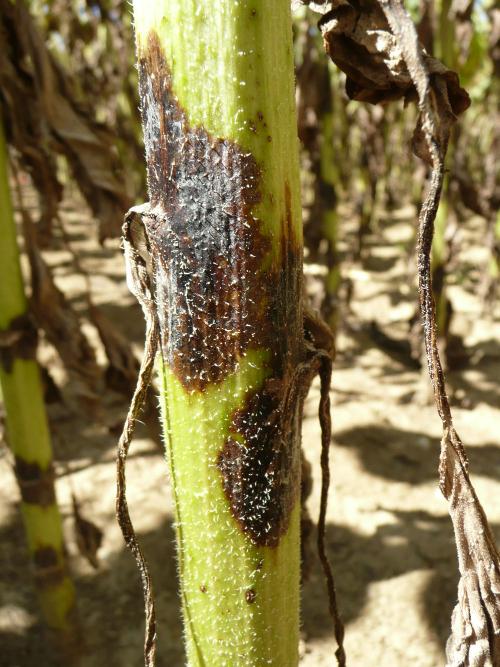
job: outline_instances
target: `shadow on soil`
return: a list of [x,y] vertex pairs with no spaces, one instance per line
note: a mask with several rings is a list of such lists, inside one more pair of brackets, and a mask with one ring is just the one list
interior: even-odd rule
[[[84,638],[84,648],[80,659],[74,667],[120,667],[143,664],[142,650],[144,627],[144,617],[141,587],[134,559],[128,549],[124,548],[108,557],[99,570],[75,576],[81,630]],[[0,529],[0,543],[8,546],[0,551],[0,569],[9,586],[2,585],[2,608],[11,608],[16,617],[10,627],[0,626],[0,666],[5,667],[70,667],[74,665],[57,655],[44,628],[39,612],[33,584],[26,585],[26,578],[31,575],[31,567],[25,546],[23,529],[19,515],[13,514],[11,520]],[[156,591],[156,610],[159,629],[157,667],[181,667],[183,661],[182,631],[177,586],[176,565],[172,525],[169,520],[152,532],[139,535],[138,538],[147,558]]]
[[[426,512],[405,512],[386,507],[381,509],[392,515],[393,522],[380,526],[373,537],[365,537],[343,526],[327,525],[326,542],[334,570],[341,612],[346,625],[362,614],[370,584],[389,579],[417,570],[429,570],[430,577],[421,597],[421,616],[443,647],[448,635],[449,621],[456,594],[457,576],[456,556],[451,525],[448,517],[435,517]],[[100,570],[77,576],[75,580],[86,647],[79,667],[118,667],[142,664],[142,652],[144,621],[141,590],[135,563],[129,551],[124,548],[107,558]],[[0,529],[0,542],[8,546],[0,555],[0,570],[8,577],[9,585],[2,604],[24,609],[32,621],[16,632],[1,629],[2,665],[9,667],[55,667],[60,664],[50,651],[37,610],[35,596],[23,581],[30,566],[25,552],[22,524],[14,515],[12,521]],[[139,540],[148,560],[155,589],[159,632],[157,667],[181,667],[184,662],[172,523],[168,521],[153,531],[139,535]],[[334,647],[331,621],[328,614],[325,587],[318,559],[313,554],[310,575],[302,589],[302,609],[303,629],[306,639],[331,636]],[[493,526],[498,535],[500,526]]]
[[[366,470],[372,474],[394,481],[416,484],[436,480],[438,476],[437,472],[440,441],[418,431],[410,431],[373,424],[357,427],[335,433],[334,440],[337,445],[355,449]],[[467,452],[470,462],[471,475],[481,475],[500,480],[500,465],[498,444],[490,443],[480,446],[468,447]]]
[[[429,570],[429,578],[421,595],[421,611],[422,618],[443,648],[449,635],[451,612],[455,603],[458,579],[457,561],[451,522],[448,517],[437,517],[423,511],[400,511],[380,507],[392,514],[394,522],[379,526],[374,536],[365,537],[343,526],[328,525],[326,539],[335,578],[339,607],[344,621],[347,625],[360,615],[367,600],[367,592],[370,584],[394,578],[416,570]],[[318,559],[314,557],[310,576],[303,586],[303,605],[302,609],[303,629],[307,640],[311,638],[332,636],[332,654],[334,647],[332,624],[328,611],[325,584]],[[498,537],[500,525],[492,525],[492,529]],[[323,604],[318,604],[318,600],[323,600]]]

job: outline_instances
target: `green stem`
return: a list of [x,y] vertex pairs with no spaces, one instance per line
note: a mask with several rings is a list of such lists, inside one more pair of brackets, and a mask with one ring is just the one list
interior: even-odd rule
[[301,406],[295,373],[303,358],[301,263],[302,247],[290,5],[289,0],[217,0],[135,0],[134,7],[151,210],[143,219],[149,241],[154,278],[155,306],[161,332],[160,395],[175,504],[179,567],[188,660],[189,666],[292,667],[298,664],[299,586],[300,456],[298,436]]
[[190,666],[291,667],[298,664],[300,469],[299,431],[301,403],[298,370],[304,358],[301,297],[302,251],[297,134],[294,95],[291,13],[288,0],[263,1],[135,0],[134,7],[150,201],[149,213],[143,217],[152,259],[155,305],[161,333],[160,395],[175,504],[179,566],[188,660]]
[[57,642],[68,649],[74,638],[74,621],[72,613],[75,600],[74,589],[66,569],[61,518],[56,502],[53,475],[52,452],[39,369],[34,357],[36,334],[29,322],[27,301],[24,293],[19,254],[8,180],[7,154],[3,130],[0,124],[0,258],[0,334],[6,341],[0,360],[0,387],[5,406],[8,441],[15,458],[16,474],[22,497],[21,507],[29,550],[34,564],[39,600],[46,623],[57,635]]
[[439,7],[439,15],[438,44],[435,45],[438,58],[449,68],[458,71],[458,50],[456,44],[455,27],[449,16],[452,4],[452,0],[440,0]]

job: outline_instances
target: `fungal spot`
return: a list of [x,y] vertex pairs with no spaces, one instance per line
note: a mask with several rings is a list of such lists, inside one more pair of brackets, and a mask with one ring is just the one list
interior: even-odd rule
[[207,592],[207,588],[205,584],[201,584],[200,587],[200,591],[205,594]]
[[[302,247],[294,232],[290,193],[265,193],[275,205],[273,215],[283,214],[274,245],[254,209],[263,199],[261,170],[253,155],[231,140],[212,136],[202,127],[192,127],[172,88],[172,76],[156,35],[153,31],[139,60],[140,95],[147,157],[150,204],[140,212],[152,261],[149,275],[160,329],[162,358],[188,391],[201,391],[224,380],[248,349],[268,351],[265,385],[247,396],[245,403],[233,413],[229,434],[216,461],[232,515],[243,532],[257,545],[276,546],[287,528],[292,507],[300,495],[300,459],[295,406],[288,415],[283,414],[283,398],[293,370],[303,358],[303,326],[300,308],[302,288]],[[262,123],[264,116],[260,111],[257,116]]]
[[0,331],[0,364],[6,373],[11,373],[15,358],[30,360],[35,358],[38,339],[38,334],[36,326],[29,314],[23,314],[12,319],[7,329]]
[[58,565],[59,560],[58,555],[56,551],[53,547],[45,546],[47,547],[39,547],[34,553],[34,562],[36,567],[42,569],[53,567]]
[[[209,385],[220,382],[237,367],[238,361],[248,349],[271,348],[276,359],[290,354],[286,343],[300,318],[295,311],[295,322],[283,322],[283,303],[299,303],[301,250],[291,233],[287,233],[288,251],[295,265],[285,284],[279,280],[282,273],[281,257],[271,259],[271,241],[261,228],[261,221],[254,215],[254,208],[261,200],[261,171],[252,154],[230,140],[213,137],[202,127],[191,127],[186,113],[180,106],[172,89],[172,77],[156,34],[151,32],[146,50],[139,59],[140,94],[148,168],[150,207],[142,216],[153,259],[153,286],[160,327],[163,359],[186,389],[202,391]],[[284,334],[284,347],[280,350],[280,332]],[[292,331],[284,329],[288,323]]]
[[54,472],[52,465],[45,469],[41,468],[38,463],[25,461],[22,457],[15,456],[15,473],[20,489],[23,502],[31,504],[36,504],[45,507],[55,503]]
[[263,113],[259,111],[258,113],[257,111],[257,116],[260,121],[263,121],[264,117]]
[[276,391],[276,387],[281,387],[281,382],[271,378],[262,389],[249,395],[244,405],[233,413],[229,435],[218,458],[218,465],[223,477],[223,486],[233,514],[245,533],[259,546],[277,546],[280,536],[286,531],[291,510],[300,492],[297,452],[292,450],[294,440],[293,433],[283,425],[281,400],[282,394]]
[[[293,420],[296,404],[289,405],[290,414],[284,414],[284,400],[289,390],[291,367],[275,350],[273,375],[266,380],[262,388],[248,394],[244,404],[233,413],[228,437],[218,457],[217,464],[222,475],[224,492],[230,503],[232,514],[244,531],[256,545],[275,547],[287,528],[291,511],[300,493],[300,459],[294,431],[299,427]],[[291,231],[293,227],[291,193],[289,184],[285,181],[283,192],[285,208],[280,237],[281,247],[281,270],[276,277],[275,290],[278,295],[286,294],[290,288],[297,290],[296,263],[293,250],[290,246]],[[282,353],[291,333],[291,327],[297,316],[295,302],[285,299],[275,310],[276,341]],[[303,330],[296,332],[297,339],[303,339]]]
[[272,142],[272,138],[269,134],[267,137],[267,141],[270,142]]
[[33,558],[35,567],[35,577],[38,586],[44,588],[58,585],[63,581],[66,575],[65,569],[58,553],[52,546],[43,546],[36,549],[33,554]]
[[254,603],[256,599],[256,594],[254,590],[252,589],[248,589],[245,594],[245,598],[247,603],[250,604]]

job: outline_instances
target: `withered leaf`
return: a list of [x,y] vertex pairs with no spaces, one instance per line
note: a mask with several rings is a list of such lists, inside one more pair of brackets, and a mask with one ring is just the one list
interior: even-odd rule
[[41,196],[42,208],[42,221],[47,229],[56,214],[61,195],[61,187],[55,175],[54,153],[64,154],[74,174],[74,180],[100,224],[99,233],[101,241],[120,232],[123,212],[131,203],[118,176],[118,157],[114,150],[112,136],[103,126],[99,126],[76,101],[68,76],[50,54],[24,3],[0,0],[0,34],[4,47],[0,51],[0,101],[8,138],[19,152]]
[[455,30],[455,36],[459,51],[460,63],[466,63],[475,30],[472,20],[472,15],[475,3],[474,0],[452,0],[449,16],[450,21],[454,22]]
[[[14,41],[10,42],[13,29],[13,16],[5,12],[2,4],[0,8],[0,43],[5,46],[0,51],[0,111],[3,116],[3,123],[9,144],[15,147],[22,159],[23,166],[30,175],[37,191],[44,194],[40,199],[40,229],[47,238],[51,236],[52,222],[56,216],[63,190],[62,186],[58,180],[55,160],[51,148],[51,137],[48,127],[43,121],[39,104],[32,92],[33,82],[22,63],[22,51]],[[13,6],[9,2],[10,14],[13,14]],[[22,113],[17,112],[22,108]],[[26,104],[28,98],[30,103]]]
[[[323,15],[319,22],[327,52],[333,61],[346,75],[346,92],[351,99],[377,104],[402,99],[406,102],[417,100],[417,92],[398,39],[390,25],[381,3],[376,0],[351,0],[336,0],[328,3],[322,3],[319,8]],[[444,152],[452,125],[460,114],[468,108],[470,100],[466,91],[460,87],[458,75],[429,55],[420,47],[420,56],[428,73],[428,82],[432,91],[432,101],[439,123],[437,140]],[[420,117],[413,138],[413,151],[430,165],[431,160],[425,138],[421,129]]]
[[419,215],[418,258],[419,297],[429,371],[437,409],[443,428],[440,463],[440,487],[447,500],[455,534],[461,578],[458,593],[459,600],[452,617],[452,633],[447,645],[447,667],[494,667],[500,663],[500,559],[487,519],[469,478],[467,458],[462,444],[454,428],[437,342],[436,312],[432,294],[431,255],[434,224],[443,183],[445,157],[451,126],[457,115],[469,106],[468,94],[460,88],[457,75],[426,54],[419,44],[415,28],[400,0],[351,0],[335,0],[319,22],[331,58],[347,73],[347,92],[352,98],[374,103],[400,98],[417,100],[420,113],[414,137],[414,151],[431,166],[429,187]]
[[65,367],[74,380],[80,399],[92,407],[97,400],[96,390],[100,381],[101,371],[97,364],[94,351],[82,329],[80,319],[64,295],[58,288],[48,267],[39,250],[36,238],[36,229],[24,210],[22,211],[25,242],[30,266],[32,291],[30,309],[39,327],[44,330],[48,340],[56,349]]
[[72,503],[75,535],[78,548],[82,556],[87,559],[94,569],[98,569],[99,565],[97,554],[102,542],[103,532],[96,524],[82,516],[76,496],[72,493]]
[[452,632],[446,647],[447,667],[495,667],[500,662],[500,566],[499,555],[485,515],[469,479],[466,468],[457,453],[457,435],[452,429],[445,432],[442,443],[441,472],[443,493],[449,499],[449,509],[454,529],[459,562],[460,578],[458,589],[458,600],[452,615]]
[[[99,307],[93,304],[89,298],[88,312],[91,323],[96,327],[108,361],[105,376],[107,386],[116,391],[129,397],[133,394],[137,381],[140,365],[131,348],[130,344]],[[150,436],[161,448],[163,447],[160,426],[157,416],[155,392],[149,387],[146,397],[142,415]]]
[[487,219],[493,216],[494,214],[487,195],[481,187],[471,179],[470,175],[458,166],[452,174],[452,185],[457,188],[461,202],[471,211]]
[[111,322],[100,308],[90,302],[88,311],[90,320],[97,330],[104,347],[108,362],[108,367],[106,371],[106,381],[108,386],[116,391],[128,395],[132,393],[136,382],[140,364],[134,355],[128,342],[120,332],[113,326]]

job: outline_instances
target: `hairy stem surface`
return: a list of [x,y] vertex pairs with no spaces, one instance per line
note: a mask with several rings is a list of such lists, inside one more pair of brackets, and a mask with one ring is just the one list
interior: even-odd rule
[[299,428],[302,399],[296,370],[305,357],[302,321],[302,243],[290,9],[288,0],[249,0],[200,3],[194,0],[134,1],[142,114],[146,148],[150,204],[141,211],[146,250],[134,245],[149,272],[160,341],[161,404],[175,502],[179,566],[188,658],[190,666],[291,667],[298,664],[300,470]]

